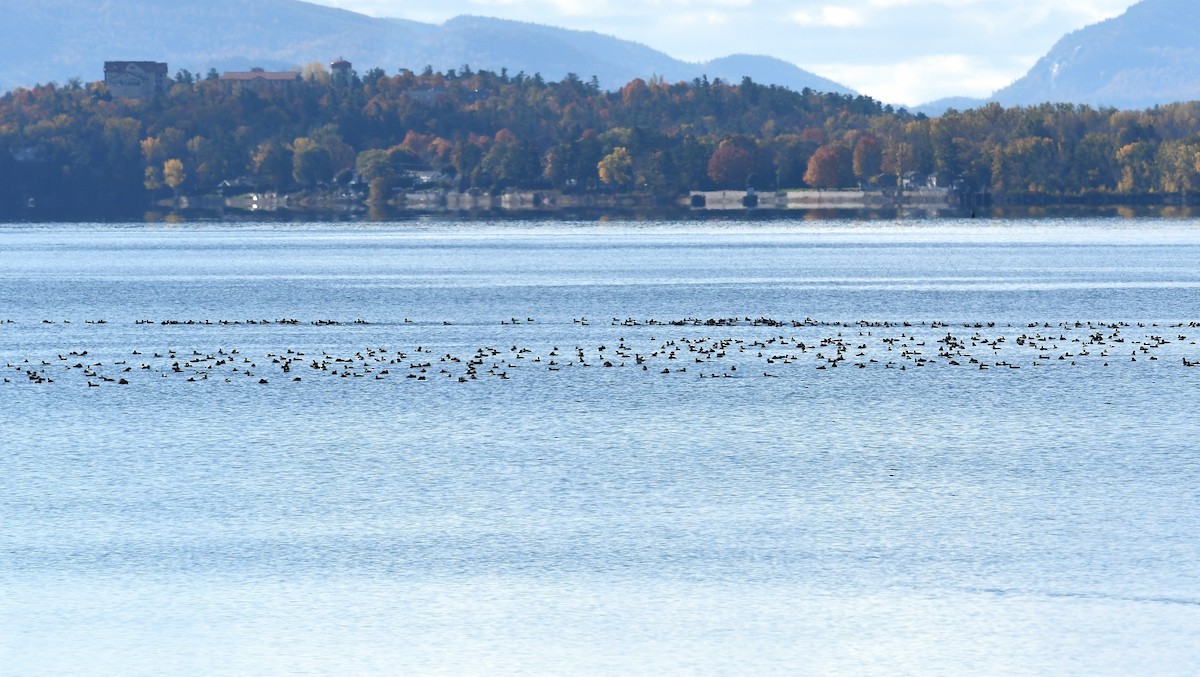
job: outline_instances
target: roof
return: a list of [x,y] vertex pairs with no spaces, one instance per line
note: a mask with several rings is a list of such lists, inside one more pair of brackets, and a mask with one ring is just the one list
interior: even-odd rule
[[247,72],[227,72],[221,75],[219,79],[222,81],[236,81],[245,82],[258,80],[287,82],[296,81],[301,79],[301,73],[296,71],[280,72],[251,71]]
[[146,72],[165,74],[168,73],[168,64],[163,62],[143,61],[104,61],[104,68],[105,72],[123,72],[127,70],[131,67],[135,66]]

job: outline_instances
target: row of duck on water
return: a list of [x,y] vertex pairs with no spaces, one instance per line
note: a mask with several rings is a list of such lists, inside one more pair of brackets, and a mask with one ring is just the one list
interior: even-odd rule
[[[763,316],[747,317],[703,318],[690,317],[664,320],[653,318],[611,318],[607,324],[613,327],[708,327],[712,328],[733,327],[879,329],[1005,329],[1024,328],[1032,330],[1057,328],[1071,330],[1086,328],[1092,330],[1144,328],[1160,329],[1160,323],[1146,323],[1078,321],[1067,323],[1034,322],[1018,325],[994,322],[896,321],[824,321],[811,318],[782,320]],[[208,327],[225,326],[286,325],[290,326],[339,327],[349,325],[428,325],[451,326],[457,323],[446,320],[430,321],[415,321],[409,318],[391,321],[371,321],[361,318],[352,320],[320,319],[305,321],[294,318],[271,319],[135,319],[133,325],[188,326]],[[523,318],[499,319],[500,326],[531,325],[539,322],[531,317]],[[1165,323],[1163,329],[1199,329],[1200,321]],[[37,323],[47,325],[59,324],[70,325],[72,320],[42,319]],[[572,324],[587,327],[594,323],[585,316],[572,319]],[[107,325],[110,321],[103,319],[86,319],[81,323],[87,325]],[[16,320],[0,318],[0,325],[19,324]]]
[[[668,320],[612,317],[608,324],[614,327],[747,327],[800,328],[828,327],[837,328],[874,328],[881,329],[926,327],[935,329],[956,327],[982,329],[994,329],[1002,325],[1012,330],[1014,324],[1000,325],[996,322],[952,323],[935,321],[903,322],[883,321],[822,321],[807,317],[802,320],[782,320],[762,316],[754,317],[702,318],[692,317]],[[329,327],[379,324],[385,326],[390,324],[451,326],[456,323],[447,320],[431,321],[415,321],[409,318],[390,322],[372,322],[360,317],[351,321],[328,319],[304,321],[295,318],[253,319],[137,319],[132,322],[136,325],[185,326],[209,327],[216,326],[264,326],[273,325]],[[499,320],[501,327],[538,323],[535,318],[513,318]],[[41,319],[38,323],[44,325],[72,325],[72,320]],[[593,322],[586,317],[572,318],[573,325],[592,326]],[[110,322],[105,319],[84,319],[82,325],[106,325]],[[1093,326],[1130,327],[1129,323],[1100,324],[1088,323]],[[1051,328],[1051,323],[1029,323],[1027,327],[1033,329],[1040,327]],[[1189,322],[1169,326],[1197,328],[1200,322]],[[0,324],[19,324],[16,320],[0,318]],[[1075,322],[1075,328],[1083,327],[1083,322]],[[1144,323],[1136,326],[1146,327]]]
[[1200,366],[1200,348],[1189,336],[1198,323],[1150,324],[1079,322],[998,327],[997,323],[971,323],[952,326],[945,323],[819,323],[809,320],[795,328],[803,331],[779,332],[780,325],[757,319],[715,325],[706,319],[638,326],[744,328],[733,335],[718,337],[697,335],[664,337],[644,331],[573,345],[530,345],[507,341],[472,348],[419,346],[401,349],[375,347],[343,352],[290,348],[246,354],[237,349],[179,350],[68,350],[50,355],[7,357],[2,383],[47,384],[68,380],[94,388],[109,384],[121,386],[172,379],[190,382],[300,382],[317,378],[471,382],[488,379],[509,380],[519,374],[579,372],[585,370],[629,370],[649,375],[726,379],[792,376],[808,370],[861,369],[875,368],[902,371],[932,368],[987,370],[1091,365],[1105,367],[1126,364]]

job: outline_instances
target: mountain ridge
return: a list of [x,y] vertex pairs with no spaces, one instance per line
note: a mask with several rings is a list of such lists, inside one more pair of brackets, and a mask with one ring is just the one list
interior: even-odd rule
[[297,0],[262,0],[251,4],[232,0],[209,0],[201,6],[176,0],[139,0],[88,2],[81,0],[60,0],[52,4],[33,0],[6,0],[8,17],[0,29],[0,91],[75,77],[88,81],[101,79],[105,60],[150,60],[167,62],[172,72],[182,69],[203,73],[210,68],[234,70],[254,65],[278,69],[344,57],[363,70],[378,67],[392,73],[401,68],[417,70],[430,66],[439,71],[468,65],[476,69],[522,71],[557,81],[571,72],[584,79],[596,76],[605,89],[617,89],[635,78],[662,77],[669,81],[690,80],[704,76],[736,81],[747,75],[761,83],[855,95],[852,89],[772,57],[735,55],[702,63],[685,62],[641,44],[594,32],[470,15],[458,16],[438,25],[393,18],[379,18]]
[[1118,16],[1067,34],[1020,79],[993,94],[992,98],[1005,105],[1038,103],[1052,101],[1129,108],[1145,108],[1160,104],[1200,99],[1200,5],[1191,0],[1142,0]]
[[1143,0],[1126,9],[1122,14],[1066,34],[1019,79],[984,98],[955,97],[922,104],[912,110],[936,116],[951,108],[977,107],[995,101],[1005,106],[1030,106],[1045,103],[1067,103],[1138,110],[1176,102],[1200,100],[1200,4],[1190,0]]

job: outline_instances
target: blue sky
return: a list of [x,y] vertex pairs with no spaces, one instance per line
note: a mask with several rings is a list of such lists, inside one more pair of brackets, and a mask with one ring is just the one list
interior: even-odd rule
[[699,61],[735,53],[757,53],[779,57],[889,103],[912,105],[947,96],[984,96],[1022,76],[1063,34],[1124,12],[1135,0],[800,0],[443,0],[433,3],[404,0],[314,0],[319,3],[369,14],[438,23],[457,15],[470,14],[505,18],[601,32],[645,44],[684,60]]

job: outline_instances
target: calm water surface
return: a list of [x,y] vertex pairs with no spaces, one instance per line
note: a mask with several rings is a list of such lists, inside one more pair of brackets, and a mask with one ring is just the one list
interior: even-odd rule
[[1200,221],[1084,221],[839,223],[393,225],[0,226],[0,672],[15,675],[659,674],[1188,675],[1200,673],[1200,464],[1197,407],[1200,317]]

